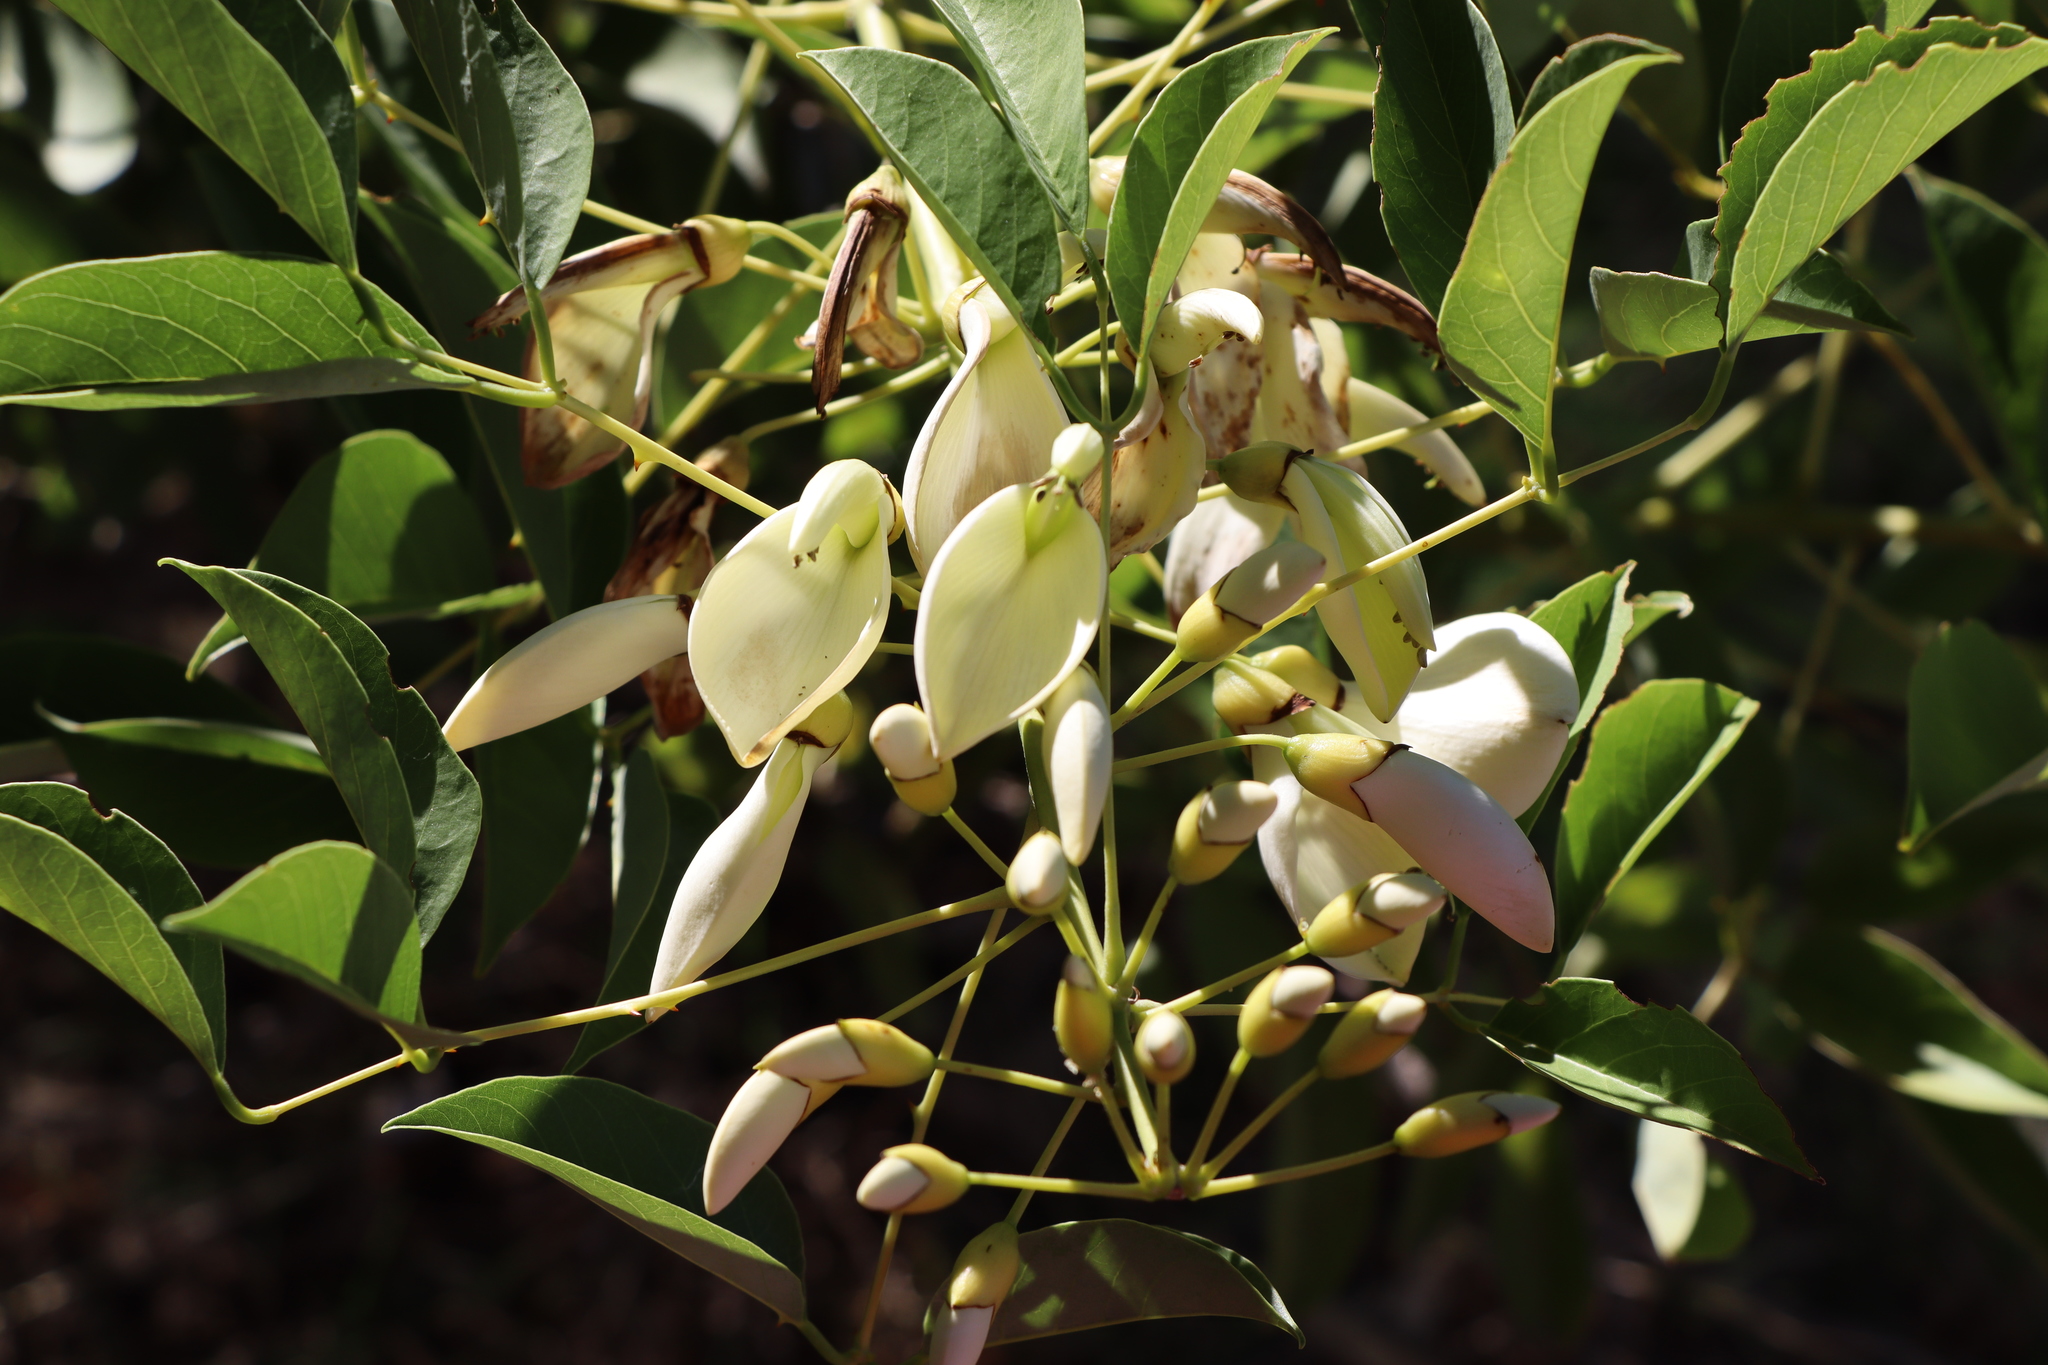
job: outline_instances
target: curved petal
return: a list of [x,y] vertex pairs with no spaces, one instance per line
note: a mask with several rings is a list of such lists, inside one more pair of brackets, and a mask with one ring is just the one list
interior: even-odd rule
[[1287,516],[1283,508],[1244,500],[1231,492],[1202,502],[1173,529],[1166,557],[1164,595],[1171,618],[1177,622],[1190,605],[1235,566],[1273,542]]
[[1207,287],[1232,289],[1256,301],[1260,291],[1260,283],[1248,259],[1242,238],[1233,232],[1198,233],[1176,279],[1176,286],[1183,295]]
[[[1114,559],[1149,549],[1195,509],[1206,469],[1206,445],[1189,412],[1187,395],[1193,371],[1154,381],[1160,400],[1157,420],[1148,427],[1135,421],[1120,438],[1111,461],[1113,488],[1110,555]],[[1101,470],[1083,485],[1082,496],[1091,518],[1099,514]],[[1145,434],[1126,440],[1135,429]]]
[[1109,709],[1093,673],[1085,664],[1074,667],[1046,702],[1043,741],[1047,772],[1062,847],[1067,861],[1077,867],[1086,860],[1094,845],[1108,791],[1113,757]]
[[1322,348],[1300,303],[1283,289],[1268,284],[1261,290],[1260,305],[1264,319],[1263,374],[1251,435],[1253,440],[1275,440],[1304,451],[1329,454],[1347,442],[1322,385]]
[[912,450],[903,488],[910,551],[919,569],[929,572],[934,557],[960,520],[998,490],[1038,479],[1050,469],[1052,442],[1067,425],[1066,413],[1030,346],[1029,338],[985,289],[963,301],[958,315],[965,360],[930,412]]
[[477,679],[443,727],[451,747],[461,750],[544,723],[608,694],[646,669],[687,651],[690,622],[677,596],[665,595],[627,598],[590,607],[550,624],[502,656]]
[[[1486,499],[1482,482],[1465,454],[1443,430],[1419,434],[1395,447],[1421,463],[1437,481],[1461,501],[1477,507]],[[1398,397],[1361,380],[1351,379],[1347,386],[1348,426],[1350,440],[1357,441],[1425,422],[1428,417]]]
[[1449,767],[1475,783],[1512,815],[1519,816],[1543,794],[1562,754],[1581,699],[1571,660],[1550,633],[1526,618],[1506,612],[1476,614],[1450,623],[1437,630],[1437,650],[1391,723],[1359,718],[1368,730]]
[[[1082,658],[1100,623],[1106,589],[1106,566],[1099,532],[1064,487],[1006,488],[989,497],[960,523],[933,561],[918,610],[914,650],[920,692],[939,759],[952,758],[1037,706]],[[1035,551],[1027,541],[1028,520],[1042,517],[1041,540]]]
[[720,1118],[708,1146],[702,1181],[705,1210],[714,1216],[731,1202],[771,1158],[805,1116],[811,1100],[811,1086],[764,1070],[755,1070],[733,1097]]

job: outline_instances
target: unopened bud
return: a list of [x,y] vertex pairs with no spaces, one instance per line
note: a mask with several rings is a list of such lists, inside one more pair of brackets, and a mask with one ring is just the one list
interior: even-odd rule
[[1051,467],[1064,478],[1075,484],[1083,483],[1100,465],[1104,454],[1104,445],[1100,432],[1088,424],[1077,423],[1065,427],[1053,441]]
[[882,764],[899,799],[924,815],[935,816],[950,808],[957,794],[957,778],[951,760],[941,761],[934,756],[930,724],[924,712],[914,704],[900,702],[885,709],[872,724],[869,737],[871,747]]
[[1069,867],[1058,836],[1047,830],[1040,830],[1028,839],[1011,862],[1006,878],[1006,889],[1013,905],[1028,914],[1048,914],[1057,909],[1067,892]]
[[1311,952],[1326,958],[1344,958],[1372,948],[1441,908],[1446,899],[1444,890],[1434,879],[1419,873],[1382,873],[1332,899],[1313,919],[1303,934]]
[[1372,774],[1397,746],[1369,736],[1320,733],[1295,737],[1285,748],[1286,761],[1304,790],[1364,818],[1373,818],[1352,784]]
[[1145,1018],[1134,1037],[1134,1048],[1139,1068],[1147,1080],[1155,1084],[1174,1084],[1185,1078],[1193,1068],[1195,1057],[1195,1041],[1191,1027],[1180,1013],[1162,1008],[1154,1011]]
[[1546,1098],[1509,1092],[1474,1091],[1441,1099],[1413,1113],[1396,1131],[1392,1140],[1402,1155],[1414,1157],[1444,1157],[1466,1151],[1545,1124],[1556,1116],[1561,1106]]
[[1263,339],[1264,319],[1258,304],[1235,290],[1211,288],[1195,290],[1165,305],[1160,311],[1149,353],[1157,372],[1166,378],[1184,371],[1230,337],[1240,337],[1256,345]]
[[1363,1074],[1383,1065],[1410,1042],[1426,1017],[1427,1004],[1419,997],[1384,988],[1363,998],[1342,1016],[1318,1055],[1320,1075],[1328,1079],[1341,1079]]
[[1301,645],[1285,645],[1251,656],[1251,663],[1283,679],[1298,693],[1331,710],[1342,710],[1345,692],[1341,679],[1326,665]]
[[1212,688],[1212,704],[1218,717],[1233,730],[1239,732],[1272,723],[1298,711],[1307,709],[1311,702],[1283,678],[1235,659],[1226,659],[1215,673]]
[[956,1260],[948,1290],[948,1303],[955,1308],[981,1307],[992,1308],[999,1306],[1009,1293],[1020,1265],[1017,1228],[1008,1222],[1000,1222],[985,1230],[963,1249]]
[[1223,658],[1257,634],[1266,624],[1295,604],[1321,578],[1325,563],[1320,553],[1296,541],[1281,541],[1258,551],[1227,573],[1184,613],[1177,629],[1177,647],[1183,657],[1195,663]]
[[1059,1048],[1080,1075],[1099,1078],[1107,1064],[1113,1048],[1113,1027],[1111,1002],[1086,961],[1071,955],[1063,968],[1055,999],[1054,1029]]
[[885,1149],[881,1158],[862,1180],[856,1192],[857,1202],[870,1211],[905,1214],[922,1213],[944,1208],[960,1199],[970,1184],[968,1169],[926,1144],[904,1144]]
[[1334,991],[1334,976],[1325,968],[1298,964],[1274,969],[1253,988],[1239,1014],[1238,1034],[1240,1046],[1253,1057],[1272,1056],[1287,1049],[1302,1036]]
[[788,733],[789,740],[830,750],[839,748],[851,731],[854,717],[852,703],[842,691],[822,701]]
[[1184,885],[1195,885],[1221,875],[1250,843],[1278,805],[1278,795],[1264,783],[1243,780],[1222,782],[1195,797],[1184,807],[1177,822],[1168,871]]
[[871,1019],[846,1019],[803,1032],[783,1042],[763,1058],[757,1069],[771,1071],[790,1079],[802,1081],[832,1081],[844,1084],[877,1087],[895,1087],[926,1079],[935,1067],[932,1051],[892,1025]]
[[1248,446],[1223,458],[1218,465],[1219,478],[1238,496],[1250,501],[1293,509],[1293,504],[1282,495],[1281,486],[1291,465],[1305,453],[1282,442],[1268,441]]
[[726,1207],[775,1153],[798,1124],[841,1087],[838,1082],[795,1080],[767,1070],[757,1070],[747,1079],[722,1113],[708,1147],[702,1181],[706,1211],[714,1215]]

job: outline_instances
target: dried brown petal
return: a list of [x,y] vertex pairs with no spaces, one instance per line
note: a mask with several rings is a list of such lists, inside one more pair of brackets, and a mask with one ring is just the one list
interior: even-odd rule
[[1342,288],[1319,272],[1319,263],[1304,256],[1261,251],[1249,252],[1260,277],[1303,300],[1310,315],[1342,322],[1354,322],[1389,327],[1401,332],[1440,360],[1443,355],[1434,318],[1417,298],[1356,266],[1344,265]]

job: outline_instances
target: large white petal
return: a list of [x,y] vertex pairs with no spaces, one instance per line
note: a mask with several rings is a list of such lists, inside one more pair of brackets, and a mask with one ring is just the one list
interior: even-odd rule
[[1228,492],[1202,502],[1173,529],[1165,562],[1165,600],[1172,619],[1177,622],[1191,604],[1227,572],[1272,542],[1287,517],[1284,509],[1268,504],[1253,503]]
[[750,532],[711,572],[692,612],[689,635],[694,675],[706,707],[725,736],[736,759],[746,767],[761,763],[780,739],[819,704],[837,693],[868,661],[881,637],[892,594],[886,536],[873,534],[857,549],[837,525],[824,534],[814,555],[791,554],[791,535],[804,506],[800,504],[781,510]]
[[[919,688],[939,759],[952,758],[1036,707],[1081,659],[1099,626],[1106,588],[1106,567],[1099,531],[1064,489],[1012,487],[992,495],[963,520],[932,561],[919,606],[914,649]],[[1027,515],[1036,499],[1067,503],[1051,535],[1033,552],[1027,544]]]
[[690,623],[675,595],[630,597],[590,607],[554,622],[504,654],[476,680],[443,727],[450,745],[458,751],[539,725],[603,697],[643,671],[687,651]]
[[[1414,458],[1453,495],[1470,505],[1479,506],[1485,499],[1483,484],[1467,457],[1445,431],[1437,430],[1413,437],[1395,447]],[[1353,442],[1426,422],[1428,416],[1391,393],[1354,378],[1345,386],[1348,409],[1348,435]]]

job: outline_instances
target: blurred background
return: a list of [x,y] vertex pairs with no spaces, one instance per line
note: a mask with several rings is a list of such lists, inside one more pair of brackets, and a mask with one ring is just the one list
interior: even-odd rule
[[[1897,853],[1907,673],[1938,622],[1984,619],[2048,679],[2048,577],[2041,547],[1999,526],[1899,370],[1869,343],[1837,356],[1839,390],[1816,380],[1816,336],[1745,347],[1730,395],[1755,419],[1587,480],[1556,506],[1520,508],[1427,559],[1437,619],[1533,603],[1592,572],[1635,560],[1634,590],[1682,589],[1697,606],[1631,648],[1614,695],[1658,675],[1719,679],[1764,703],[1741,746],[1609,901],[1576,965],[1656,1004],[1689,1005],[1712,977],[1731,924],[1753,929],[1757,966],[1715,1018],[1786,1112],[1825,1185],[1726,1152],[1741,1214],[1696,1261],[1661,1262],[1630,1196],[1634,1120],[1578,1100],[1539,1139],[1450,1161],[1379,1164],[1249,1198],[1149,1208],[1144,1215],[1232,1244],[1265,1268],[1309,1333],[1307,1356],[1274,1331],[1225,1318],[1139,1325],[990,1352],[989,1360],[1918,1362],[2040,1360],[2048,1325],[2048,1121],[1967,1118],[1890,1093],[1815,1051],[1769,985],[1772,955],[1813,922],[1877,923],[1925,948],[2027,1036],[2048,1041],[2048,795],[2012,798],[1957,825],[1916,856]],[[230,1121],[172,1037],[76,958],[10,917],[0,945],[0,1361],[76,1363],[783,1361],[811,1354],[765,1310],[524,1165],[428,1134],[377,1135],[385,1118],[491,1076],[559,1071],[575,1039],[553,1032],[450,1056],[434,1074],[391,1073],[258,1129]],[[217,618],[211,601],[159,558],[244,565],[304,471],[354,432],[404,427],[445,455],[499,546],[510,523],[456,401],[400,395],[265,407],[99,414],[0,407],[0,745],[49,736],[36,701],[76,721],[145,713]],[[316,253],[208,141],[59,14],[0,0],[0,286],[70,260],[218,248]],[[1719,163],[1710,0],[1487,6],[1522,82],[1563,44],[1548,22],[1637,33],[1686,51],[1687,65],[1645,76],[1603,148],[1578,242],[1567,354],[1599,352],[1584,269],[1672,270],[1687,221],[1712,213],[1683,181]],[[739,103],[743,37],[636,8],[525,0],[582,85],[598,128],[597,198],[662,222],[693,213]],[[700,1000],[586,1068],[711,1119],[771,1044],[832,1014],[873,1014],[971,957],[979,923],[926,930]],[[781,890],[735,964],[986,888],[987,874],[952,833],[895,805],[876,763],[852,744],[821,780]],[[561,884],[478,977],[481,893],[472,883],[426,957],[434,1019],[472,1025],[573,1008],[596,998],[608,931],[608,814],[604,804]],[[803,1219],[815,1317],[839,1340],[858,1317],[881,1224],[850,1197],[875,1152],[904,1132],[904,1094],[848,1091],[799,1130],[775,1164]],[[860,134],[798,77],[772,66],[735,144],[720,211],[785,220],[830,210],[876,163]],[[229,956],[230,1067],[252,1104],[291,1094],[384,1055],[388,1044],[331,1000]],[[1370,112],[1334,104],[1280,103],[1240,162],[1316,209],[1352,261],[1399,281],[1369,174]],[[1846,235],[1861,278],[1915,334],[1905,345],[1969,441],[2005,468],[1936,276],[1911,190],[1896,183]],[[1272,1165],[1361,1146],[1432,1094],[1517,1081],[1520,1069],[1476,1042],[1434,1027],[1386,1073],[1313,1091],[1262,1142]],[[1178,900],[1146,993],[1185,989],[1286,945],[1291,933],[1254,859]],[[2048,223],[2048,116],[2027,82],[1935,149],[1925,168]],[[1709,358],[1630,366],[1560,404],[1565,468],[1683,417],[1707,384]],[[787,502],[822,458],[862,457],[897,476],[936,386],[754,444],[753,490]],[[961,1053],[1048,1074],[1059,1067],[1048,1018],[1059,945],[1038,935],[987,978]],[[1060,1111],[1057,1099],[955,1078],[931,1140],[983,1169],[1027,1169]],[[985,1193],[906,1227],[877,1338],[884,1360],[913,1351],[923,1307],[964,1238],[1002,1211]],[[1129,900],[1150,901],[1179,804],[1226,759],[1119,779]],[[656,421],[677,410],[736,335],[716,290],[686,300],[666,341]],[[962,761],[962,812],[999,851],[1014,843],[1027,801],[1011,753],[991,743]],[[1091,46],[1118,58],[1156,47],[1193,11],[1187,0],[1090,0]],[[1354,334],[1356,371],[1433,413],[1467,399],[1397,338]],[[725,811],[747,783],[710,727],[656,748],[668,784]],[[401,685],[431,675],[471,634],[463,621],[381,625]],[[1372,476],[1418,533],[1462,510],[1393,452],[1372,457]],[[1482,931],[1466,957],[1469,988],[1515,994],[1540,982],[1542,962]],[[1521,453],[1499,421],[1458,434],[1491,490],[1512,486]],[[796,405],[773,385],[720,406],[685,453]],[[1370,90],[1371,60],[1351,41],[1311,56],[1295,80]],[[364,183],[400,194],[394,155],[438,151],[364,122]],[[388,4],[356,0],[391,90],[411,80]],[[908,659],[883,658],[854,688],[867,714],[914,692]],[[1113,1176],[1115,1153],[1089,1116],[1061,1159],[1068,1174]],[[283,719],[290,713],[247,650],[211,670]],[[1150,722],[1160,746],[1208,734],[1205,696]],[[366,228],[369,273],[425,319],[404,271]],[[589,511],[597,555],[623,551],[629,509],[618,499]],[[1303,0],[1264,27],[1354,26],[1344,5]],[[1040,1195],[1033,1222],[1124,1212]],[[1119,695],[1152,668],[1156,650],[1120,647]],[[444,716],[469,680],[457,665],[425,690]],[[54,673],[29,666],[52,633],[78,639]],[[239,875],[232,852],[195,873],[210,894]],[[1251,1107],[1288,1082],[1286,1061],[1245,1085]],[[944,1028],[943,1000],[905,1021],[921,1037]],[[1156,611],[1149,582],[1124,573],[1116,591]],[[724,512],[713,539],[729,543],[748,522]],[[576,250],[614,234],[586,218]],[[1229,1021],[1200,1033],[1213,1064]],[[527,576],[507,546],[500,581]]]

